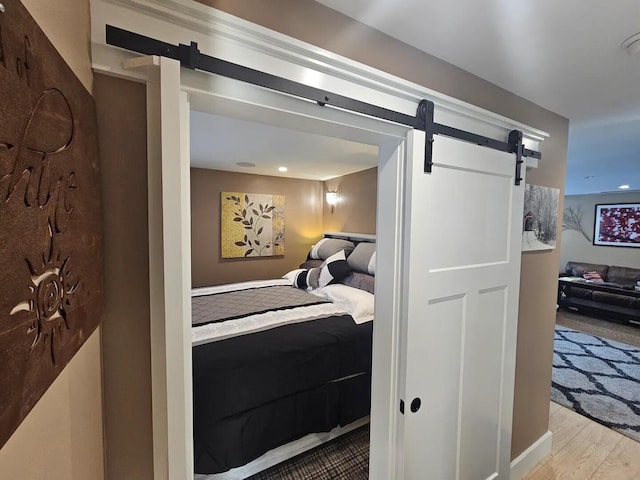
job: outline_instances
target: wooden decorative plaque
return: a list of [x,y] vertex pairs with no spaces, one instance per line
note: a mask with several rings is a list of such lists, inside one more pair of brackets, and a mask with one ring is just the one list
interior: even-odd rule
[[4,444],[61,371],[99,324],[102,312],[103,282],[101,215],[95,107],[91,97],[20,2],[16,0],[0,0],[0,64],[0,448]]

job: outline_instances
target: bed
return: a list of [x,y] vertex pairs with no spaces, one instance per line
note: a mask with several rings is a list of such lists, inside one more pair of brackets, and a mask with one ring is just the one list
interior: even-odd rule
[[313,248],[306,262],[284,278],[194,289],[192,295],[193,386],[195,469],[197,474],[211,475],[229,471],[253,461],[265,453],[316,432],[330,432],[361,423],[369,415],[370,403],[372,327],[373,311],[373,274],[375,270],[375,243],[361,242],[356,245],[348,240],[328,237]]

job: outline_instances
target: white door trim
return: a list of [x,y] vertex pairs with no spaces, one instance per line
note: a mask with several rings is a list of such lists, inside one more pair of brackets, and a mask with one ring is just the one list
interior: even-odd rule
[[270,113],[281,125],[312,128],[318,133],[332,134],[342,130],[350,138],[380,144],[378,224],[388,226],[378,231],[378,291],[390,292],[390,296],[376,295],[376,307],[380,319],[374,323],[374,358],[371,450],[373,459],[370,478],[374,480],[395,480],[397,403],[398,332],[402,294],[398,280],[401,276],[403,206],[406,154],[406,135],[412,131],[405,127],[347,112],[325,109],[309,110],[309,103],[246,84],[239,85],[222,81],[209,91],[192,89],[190,98],[181,86],[179,65],[176,61],[157,57],[143,57],[126,61],[126,68],[144,71],[147,82],[150,277],[154,479],[176,479],[191,478],[193,470],[190,309],[190,227],[188,109],[192,100],[202,109],[217,113],[240,110],[251,119]]
[[250,118],[262,117],[265,111],[271,111],[271,119],[280,126],[311,128],[315,133],[329,135],[338,131],[347,132],[346,138],[380,145],[378,172],[378,206],[377,257],[376,291],[389,293],[376,295],[376,320],[373,325],[373,359],[371,425],[371,457],[370,479],[375,480],[401,480],[395,475],[396,453],[398,442],[396,433],[398,386],[397,368],[399,361],[398,334],[402,293],[400,286],[402,249],[402,227],[404,220],[403,202],[404,198],[405,167],[407,154],[406,137],[412,133],[411,129],[353,113],[328,109],[318,109],[312,104],[277,93],[269,92],[253,85],[222,81],[217,83],[213,91],[193,91],[191,104],[196,104],[202,109],[218,114],[242,111],[243,117]]
[[[387,292],[389,296],[386,302],[376,294],[374,331],[372,357],[372,400],[371,407],[369,476],[370,480],[403,479],[398,474],[400,438],[399,439],[398,408],[401,353],[401,314],[403,295],[401,279],[405,213],[404,208],[406,163],[410,152],[406,138],[402,141],[389,141],[381,145],[379,150],[376,248],[377,252],[386,252],[377,256],[375,292]],[[408,138],[413,134],[411,130],[407,132]]]
[[189,106],[188,94],[180,89],[180,66],[178,61],[160,57],[142,57],[126,63],[125,68],[142,71],[147,80],[147,132],[150,316],[154,479],[185,479],[193,476],[191,339],[190,322],[184,321],[191,316],[191,255],[183,255],[183,251],[190,252],[190,185]]

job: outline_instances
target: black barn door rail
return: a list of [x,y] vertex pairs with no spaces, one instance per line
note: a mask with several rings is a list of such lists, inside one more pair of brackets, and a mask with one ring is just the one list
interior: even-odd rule
[[203,54],[199,51],[197,43],[174,45],[106,24],[106,43],[118,47],[146,55],[155,55],[179,60],[182,67],[213,73],[298,97],[315,101],[320,106],[329,105],[346,110],[378,118],[426,132],[424,172],[431,173],[433,164],[432,153],[433,135],[443,135],[516,155],[516,166],[515,185],[521,185],[521,166],[524,161],[523,157],[541,158],[540,152],[524,148],[522,141],[522,132],[515,130],[510,132],[508,142],[504,142],[434,122],[434,103],[428,100],[421,100],[417,108],[416,117],[333,93]]

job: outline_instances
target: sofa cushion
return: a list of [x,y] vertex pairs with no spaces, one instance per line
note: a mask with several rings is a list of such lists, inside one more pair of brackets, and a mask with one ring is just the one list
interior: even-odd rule
[[635,285],[640,279],[640,269],[636,269],[632,268],[616,266],[610,266],[608,270],[607,281],[630,287]]
[[566,273],[577,277],[583,277],[585,271],[596,271],[604,281],[605,280],[609,281],[608,274],[609,266],[607,265],[594,264],[582,262],[576,262],[570,261],[566,263],[565,271]]
[[604,304],[609,305],[613,305],[621,307],[638,309],[640,308],[640,304],[636,298],[622,294],[617,294],[608,292],[594,291],[593,293],[592,300]]
[[571,286],[570,295],[571,297],[584,299],[591,300],[593,295],[594,291],[590,289],[577,287],[578,286]]

